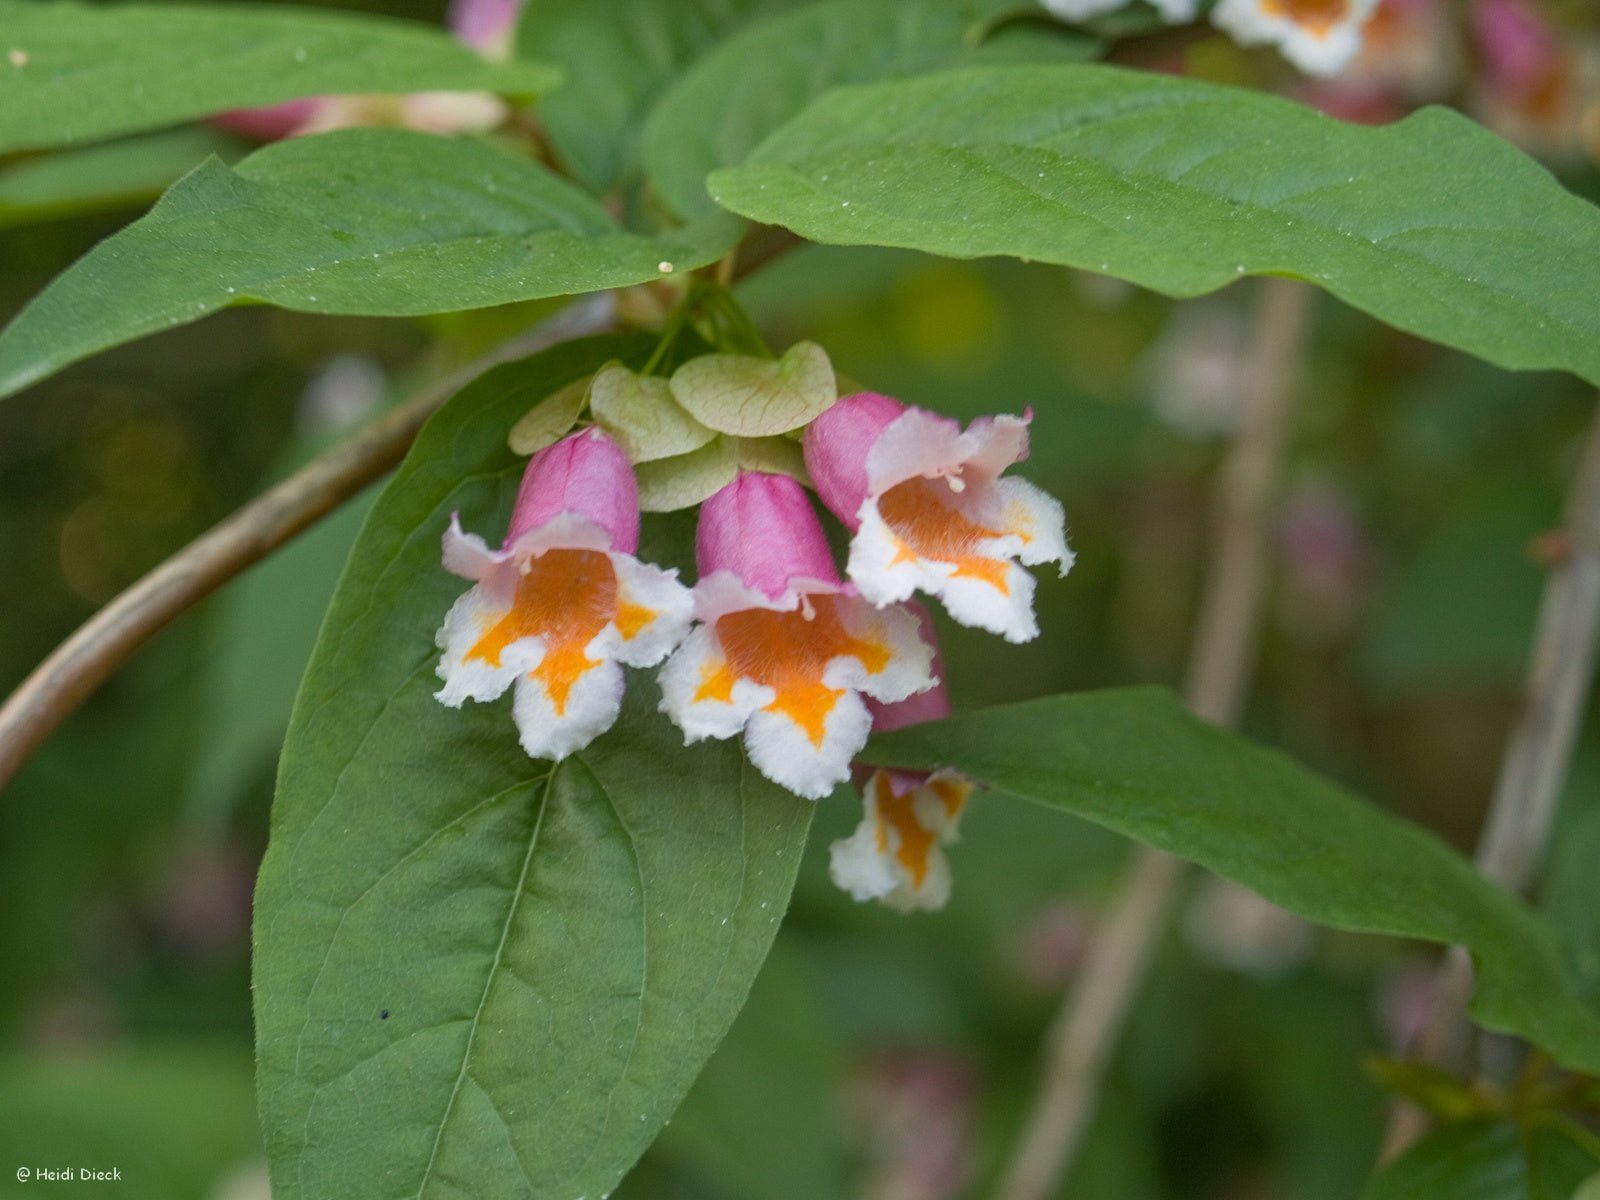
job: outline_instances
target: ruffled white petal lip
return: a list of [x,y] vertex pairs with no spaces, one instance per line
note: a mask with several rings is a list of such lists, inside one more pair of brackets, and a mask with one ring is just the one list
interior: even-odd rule
[[1273,44],[1294,64],[1309,75],[1333,76],[1347,67],[1360,49],[1363,28],[1377,6],[1378,0],[1347,0],[1345,14],[1335,20],[1311,22],[1296,19],[1289,5],[1273,0],[1221,0],[1210,14],[1211,22],[1244,45]]
[[866,743],[871,721],[861,694],[890,703],[931,687],[932,648],[922,641],[916,615],[902,608],[878,609],[836,584],[799,584],[777,599],[750,590],[726,572],[717,572],[696,586],[696,608],[703,621],[661,670],[662,708],[685,734],[685,742],[742,735],[751,760],[765,776],[799,795],[819,799],[848,778],[852,759]]
[[[495,700],[514,684],[513,716],[523,748],[533,757],[559,760],[587,745],[616,722],[624,687],[621,665],[652,666],[665,658],[687,633],[692,617],[692,596],[674,574],[605,548],[609,538],[589,521],[565,515],[523,535],[511,547],[491,551],[478,536],[464,533],[454,519],[444,538],[444,563],[453,572],[475,581],[475,586],[455,601],[436,640],[443,652],[437,671],[444,684],[435,697],[448,706]],[[549,597],[556,610],[539,613],[540,597],[521,595],[530,573],[559,561],[538,562],[553,551],[579,551],[578,558],[595,576],[579,587],[579,600],[593,603],[588,625],[577,624]],[[603,553],[610,579],[592,560]],[[519,602],[532,606],[535,612],[517,611]]]

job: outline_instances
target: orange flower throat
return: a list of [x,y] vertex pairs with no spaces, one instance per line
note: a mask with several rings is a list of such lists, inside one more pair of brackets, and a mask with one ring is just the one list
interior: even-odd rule
[[600,661],[587,655],[586,646],[614,620],[626,641],[656,616],[651,610],[620,600],[616,572],[607,553],[584,549],[553,549],[531,560],[519,581],[510,608],[487,627],[466,656],[500,666],[502,652],[516,640],[539,636],[544,642],[544,657],[530,675],[544,684],[558,716],[564,714],[574,682]]
[[1002,594],[1008,594],[1007,562],[977,552],[978,542],[1000,536],[999,532],[973,522],[955,504],[956,493],[945,480],[918,477],[890,487],[878,500],[878,511],[900,544],[894,563],[920,559],[954,564],[956,577],[974,578],[990,584]]
[[891,656],[885,644],[851,636],[840,619],[838,596],[814,595],[809,598],[813,615],[808,619],[803,611],[779,612],[763,609],[748,609],[723,615],[714,624],[724,660],[707,666],[693,701],[713,700],[730,702],[735,681],[746,678],[777,693],[765,711],[780,713],[794,721],[817,747],[824,741],[826,718],[845,691],[824,686],[821,678],[829,661],[842,656],[857,657],[870,675],[885,669]]
[[928,871],[930,854],[937,840],[937,834],[923,825],[917,817],[914,804],[916,793],[924,788],[934,793],[943,804],[949,817],[954,818],[959,814],[971,791],[971,785],[959,779],[931,779],[921,788],[911,789],[900,795],[895,793],[889,772],[879,770],[873,774],[871,783],[877,816],[876,844],[880,855],[888,852],[890,827],[898,834],[898,845],[895,851],[896,860],[911,874],[914,889],[921,887]]

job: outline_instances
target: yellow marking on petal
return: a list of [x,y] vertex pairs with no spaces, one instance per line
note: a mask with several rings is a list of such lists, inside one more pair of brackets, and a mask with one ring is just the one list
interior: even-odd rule
[[979,543],[1002,535],[970,519],[957,506],[948,488],[935,488],[935,480],[915,478],[893,486],[878,499],[879,512],[900,546],[891,564],[918,559],[954,564],[954,577],[975,578],[992,586],[1003,595],[1009,595],[1009,562],[980,552]]
[[624,600],[620,603],[614,620],[621,636],[625,641],[632,640],[643,629],[655,620],[659,614],[654,610]]
[[969,780],[950,778],[930,779],[926,786],[943,804],[949,817],[953,819],[959,815],[973,791],[974,786]]
[[693,703],[709,700],[725,703],[731,702],[735,678],[728,668],[726,661],[714,664],[710,663],[703,664],[701,670],[701,682],[692,699]]
[[936,835],[921,824],[916,815],[914,803],[916,788],[897,796],[887,772],[879,771],[874,774],[872,782],[877,816],[877,844],[880,854],[888,851],[888,829],[892,827],[898,836],[898,845],[895,850],[896,861],[909,873],[914,891],[922,886],[929,868],[929,858],[937,840]]
[[764,709],[787,717],[803,730],[814,745],[820,747],[825,739],[827,719],[846,690],[826,686],[821,680],[829,661],[842,656],[855,657],[870,675],[880,673],[890,663],[891,651],[882,641],[856,637],[846,630],[839,613],[838,598],[829,594],[809,596],[810,613],[749,609],[727,614],[716,621],[716,632],[727,660],[725,668],[733,678],[747,678],[774,691],[775,697]]
[[589,657],[585,648],[617,614],[617,580],[609,556],[595,550],[555,549],[531,560],[519,579],[511,607],[487,629],[466,655],[499,667],[504,649],[524,637],[540,637],[545,644],[544,657],[529,676],[544,683],[557,715],[563,715],[574,683],[600,661]]
[[1350,16],[1350,0],[1261,0],[1262,11],[1270,16],[1286,18],[1320,38],[1328,36],[1334,28]]

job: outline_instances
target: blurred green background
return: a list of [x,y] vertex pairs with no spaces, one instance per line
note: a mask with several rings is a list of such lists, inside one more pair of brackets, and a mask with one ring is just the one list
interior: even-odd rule
[[[120,1167],[119,1197],[238,1199],[267,1196],[252,1096],[248,959],[249,895],[265,836],[275,758],[296,685],[363,506],[358,502],[242,578],[158,638],[59,732],[0,800],[0,1192],[22,1195],[12,1165]],[[1476,835],[1515,705],[1543,577],[1538,536],[1552,528],[1595,396],[1567,377],[1506,374],[1385,329],[1326,298],[1320,301],[1284,475],[1262,652],[1244,728],[1467,849]],[[1034,1080],[1036,1047],[1128,848],[1117,837],[1063,817],[978,797],[953,852],[955,897],[943,913],[908,917],[852,903],[827,880],[827,847],[859,819],[846,805],[822,804],[793,909],[745,1013],[684,1108],[623,1187],[629,1198],[935,1200],[978,1192],[1010,1145]],[[957,416],[1034,408],[1034,454],[1022,471],[1063,499],[1079,563],[1068,577],[1040,579],[1041,639],[1022,648],[941,623],[957,707],[1114,684],[1180,682],[1202,570],[1212,479],[1240,394],[1238,370],[1257,291],[1249,283],[1180,306],[1104,279],[1010,262],[953,263],[896,252],[813,248],[795,253],[744,285],[741,295],[774,344],[816,339],[850,379]],[[102,602],[288,469],[425,378],[528,319],[525,309],[416,322],[326,319],[248,308],[91,359],[0,407],[0,680],[9,688]],[[1345,1200],[1359,1193],[1381,1134],[1382,1094],[1361,1073],[1362,1056],[1387,1051],[1418,1019],[1429,949],[1312,931],[1216,881],[1195,878],[1165,939],[1081,1163],[1060,1194],[1078,1200]],[[1592,865],[1600,851],[1600,722],[1592,710],[1565,805],[1545,901],[1588,922],[1591,953],[1600,954]],[[0,233],[0,318],[137,209],[29,222]],[[1593,170],[1567,179],[1580,193],[1600,195]]]

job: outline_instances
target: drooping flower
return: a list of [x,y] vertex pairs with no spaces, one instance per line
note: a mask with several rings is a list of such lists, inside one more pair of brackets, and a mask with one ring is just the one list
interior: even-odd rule
[[[950,769],[927,772],[895,770],[859,764],[856,775],[864,806],[863,820],[853,835],[830,846],[830,873],[835,883],[859,901],[878,900],[901,911],[940,909],[947,903],[951,889],[950,866],[941,846],[956,840],[960,817],[975,785],[961,773]],[[873,730],[885,732],[949,716],[951,709],[932,623],[924,607],[914,602],[907,606],[916,612],[925,642],[934,647],[933,669],[940,681],[931,689],[892,704],[869,703]]]
[[916,616],[901,606],[875,608],[840,580],[821,527],[800,483],[786,476],[746,471],[702,504],[697,534],[696,628],[661,671],[662,706],[689,741],[742,735],[753,763],[764,775],[801,796],[818,799],[849,776],[851,760],[865,743],[872,722],[862,694],[883,701],[901,700],[931,685],[932,650],[920,638]]
[[455,515],[443,541],[444,567],[476,584],[454,603],[436,639],[443,653],[437,672],[445,684],[435,696],[451,708],[467,700],[490,701],[515,684],[513,714],[523,747],[532,757],[559,760],[586,746],[616,721],[624,688],[622,665],[653,666],[667,656],[689,630],[692,594],[670,572],[635,559],[640,523],[636,485],[627,457],[612,440],[593,428],[570,436],[536,454],[527,466],[502,548],[491,551],[479,536],[463,532]]
[[1220,0],[1209,16],[1213,23],[1243,45],[1271,44],[1306,74],[1325,76],[1337,74],[1349,64],[1361,47],[1363,27],[1377,6],[1378,0]]
[[906,600],[918,589],[938,596],[954,619],[1022,643],[1039,633],[1033,611],[1034,579],[1020,564],[1060,563],[1062,574],[1072,565],[1060,503],[1033,485],[1018,478],[1000,478],[1002,470],[1027,456],[1029,415],[979,418],[963,431],[958,422],[877,394],[860,393],[842,398],[810,426],[805,437],[805,463],[823,501],[853,533],[847,574],[866,599],[880,605]]

